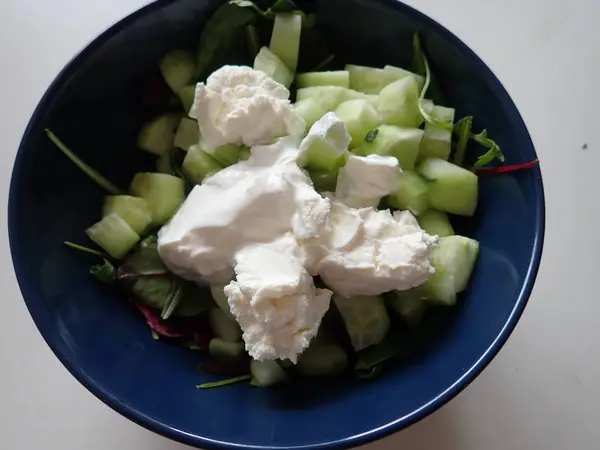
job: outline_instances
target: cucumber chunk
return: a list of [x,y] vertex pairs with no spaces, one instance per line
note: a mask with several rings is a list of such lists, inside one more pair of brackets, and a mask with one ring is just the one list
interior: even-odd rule
[[340,346],[336,344],[321,344],[314,341],[305,352],[300,355],[296,366],[298,371],[303,375],[317,377],[338,375],[342,373],[346,370],[348,363],[348,356],[345,350]]
[[417,128],[424,122],[419,109],[419,87],[414,77],[409,76],[400,79],[389,84],[382,89],[379,94],[378,105],[378,110],[381,120],[385,123],[401,126]]
[[182,163],[182,171],[187,179],[196,184],[201,184],[205,177],[209,175],[217,172],[223,168],[220,164],[197,145],[190,147]]
[[193,81],[195,70],[195,65],[194,58],[189,52],[182,50],[173,50],[165,55],[161,60],[159,64],[160,70],[166,82],[175,93]]
[[472,239],[461,236],[450,236],[440,238],[439,242],[431,249],[430,260],[436,271],[421,287],[426,298],[431,301],[446,305],[452,305],[456,303],[456,294],[465,290],[474,268],[479,252],[479,243]]
[[429,202],[431,208],[458,215],[467,216],[473,216],[478,203],[478,179],[477,175],[470,171],[446,161],[438,158],[426,158],[417,165],[416,169],[419,174],[425,179],[429,189]]
[[209,321],[211,329],[216,337],[228,342],[239,342],[242,337],[242,331],[238,323],[219,308],[212,308],[209,313]]
[[147,203],[144,199],[127,195],[115,195],[113,196],[106,196],[104,200],[102,216],[105,217],[113,213],[117,214],[139,235],[143,234],[152,221],[152,215],[149,207]]
[[432,209],[425,212],[417,217],[418,222],[421,228],[431,235],[435,235],[442,237],[451,236],[455,234],[451,224],[446,213]]
[[141,130],[138,137],[138,147],[153,154],[160,156],[166,153],[172,149],[175,135],[175,131],[180,119],[179,115],[169,114],[165,114],[153,119],[144,125]]
[[214,160],[221,166],[221,168],[230,166],[236,163],[240,160],[244,147],[234,144],[225,144],[214,149],[209,149],[203,142],[200,137],[200,142],[199,147]]
[[294,13],[276,13],[269,49],[283,61],[291,72],[295,72],[297,67],[300,45],[300,41],[302,25],[302,15]]
[[402,210],[408,210],[416,216],[423,214],[429,209],[429,202],[428,187],[425,181],[413,171],[404,171],[400,173],[398,189],[391,195],[387,197],[387,202],[393,207]]
[[339,165],[340,158],[344,156],[348,149],[351,138],[342,120],[334,113],[328,112],[312,126],[307,135],[302,141],[299,148],[301,156],[298,159],[298,166],[305,167],[310,171],[317,171],[329,173]]
[[318,101],[311,97],[305,99],[295,103],[293,106],[296,114],[304,120],[307,130],[327,112]]
[[227,285],[225,284],[221,285],[211,285],[210,288],[211,295],[213,299],[217,305],[230,319],[235,320],[234,316],[231,312],[228,302],[228,298],[224,292],[224,287]]
[[152,215],[152,225],[157,226],[165,224],[171,217],[185,199],[185,187],[184,182],[181,178],[167,174],[143,172],[135,175],[130,188],[133,194],[146,200]]
[[381,296],[358,296],[350,298],[345,298],[334,294],[333,299],[342,317],[353,347],[357,352],[372,345],[380,343],[385,337],[389,331],[390,323],[384,300]]
[[179,148],[187,152],[191,146],[199,143],[200,137],[199,127],[197,121],[188,117],[183,117],[180,122],[175,135],[173,144],[175,148]]
[[230,342],[217,338],[213,338],[209,343],[209,351],[210,355],[214,356],[233,357],[240,357],[245,355],[245,346],[243,342]]
[[361,152],[365,154],[377,154],[383,156],[393,156],[397,158],[401,169],[406,170],[413,170],[419,151],[420,144],[423,136],[423,130],[416,128],[403,128],[392,125],[379,125],[373,135],[373,139],[367,139],[360,143]]
[[87,229],[86,233],[90,239],[98,245],[111,256],[117,259],[124,257],[137,243],[141,238],[128,224],[125,220],[121,218],[118,214],[113,212],[103,218],[98,222]]
[[308,98],[314,98],[326,112],[335,110],[340,103],[345,100],[345,95],[347,95],[346,89],[338,86],[313,86],[315,87],[310,87],[298,89],[296,93],[296,101],[301,101]]
[[192,107],[194,103],[196,84],[191,84],[180,89],[177,93],[186,115],[192,118],[196,119],[195,111],[192,111]]
[[302,88],[316,86],[339,86],[345,88],[350,88],[350,75],[348,71],[325,71],[321,72],[309,72],[296,75],[296,83],[299,88]]
[[266,387],[281,383],[286,380],[287,380],[288,376],[286,372],[276,361],[270,360],[260,361],[252,360],[250,364],[250,372],[260,387]]
[[357,91],[367,94],[377,94],[388,84],[392,81],[385,73],[384,69],[365,66],[347,64],[345,68],[349,74],[350,82],[350,88]]
[[361,144],[364,140],[367,134],[375,127],[379,124],[379,120],[376,109],[365,100],[359,99],[342,102],[336,109],[335,113],[344,123],[352,139],[352,144],[356,146]]
[[426,312],[428,304],[419,286],[418,287],[404,291],[394,291],[392,295],[388,296],[386,300],[389,307],[408,323],[411,325],[418,325]]
[[[445,129],[437,127],[427,122],[424,128],[424,135],[421,143],[419,157],[436,157],[441,159],[448,160],[451,152],[452,130]],[[435,119],[440,120],[448,120],[453,123],[455,116],[455,109],[441,106],[433,106],[430,111],[426,111]]]
[[268,47],[262,47],[254,60],[254,69],[265,73],[274,80],[288,88],[293,81],[293,74],[284,62],[274,53]]
[[171,164],[171,152],[169,152],[156,158],[156,172],[161,173],[169,174],[173,174],[173,168]]
[[425,81],[424,77],[412,72],[402,68],[390,65],[386,65],[383,70],[386,77],[392,82],[403,78],[409,76],[413,77],[417,83],[419,87],[419,91],[423,88]]

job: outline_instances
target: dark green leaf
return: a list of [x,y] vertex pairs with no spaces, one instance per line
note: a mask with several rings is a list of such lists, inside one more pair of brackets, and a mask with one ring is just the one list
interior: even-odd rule
[[155,245],[156,244],[158,239],[156,235],[152,234],[145,237],[141,242],[140,240],[139,246],[140,248],[144,248]]
[[374,129],[367,134],[365,138],[365,142],[369,143],[373,142],[376,138],[379,132],[379,129]]
[[465,116],[453,125],[453,131],[458,137],[457,143],[455,149],[453,159],[453,163],[457,165],[462,166],[464,161],[466,150],[471,133],[473,117],[471,116]]
[[485,147],[489,149],[485,154],[479,156],[473,167],[474,169],[485,166],[497,158],[502,164],[505,159],[503,154],[499,146],[492,140],[488,138],[487,130],[483,130],[480,134],[475,134],[471,133],[471,139]]
[[110,285],[114,285],[116,281],[116,268],[111,262],[106,259],[104,259],[102,264],[95,265],[91,267],[90,272],[95,277],[102,282]]
[[410,353],[410,348],[407,341],[407,337],[390,332],[384,341],[379,344],[374,345],[358,352],[354,370],[363,374],[371,372],[373,368],[382,364],[394,358],[399,357],[406,356]]
[[270,7],[268,11],[272,13],[289,13],[294,12],[299,10],[292,0],[275,0],[274,4]]
[[157,244],[147,244],[144,246],[140,246],[139,250],[135,252],[131,252],[124,260],[118,270],[117,277],[119,281],[124,281],[130,279],[136,279],[142,277],[161,276],[165,276],[169,274],[168,270],[162,261],[158,252]]
[[97,256],[105,258],[110,258],[108,255],[103,252],[96,250],[83,246],[67,241],[63,242],[67,246],[77,250]]
[[134,280],[130,288],[136,300],[147,305],[157,309],[162,310],[171,298],[176,288],[174,280],[170,277],[141,277]]
[[235,42],[239,37],[244,35],[246,26],[252,23],[257,18],[257,12],[254,8],[244,7],[240,7],[234,3],[228,2],[219,7],[208,22],[203,31],[200,40],[197,61],[197,76],[201,79],[203,79],[216,68],[220,63],[232,50]]

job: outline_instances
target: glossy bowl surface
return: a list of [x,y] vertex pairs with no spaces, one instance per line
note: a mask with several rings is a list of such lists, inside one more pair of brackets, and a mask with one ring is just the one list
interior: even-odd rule
[[[474,219],[458,224],[460,231],[481,241],[481,252],[475,273],[450,326],[422,355],[370,382],[348,379],[272,390],[239,385],[197,392],[195,385],[210,378],[197,372],[195,353],[154,341],[143,321],[127,304],[88,275],[89,266],[96,260],[62,246],[64,239],[85,242],[84,229],[98,219],[103,192],[91,182],[45,138],[44,129],[49,127],[85,160],[115,182],[125,186],[135,171],[153,168],[153,160],[135,148],[136,134],[149,113],[140,106],[140,83],[157,68],[157,61],[167,50],[194,42],[217,1],[199,0],[163,0],[150,4],[124,19],[93,41],[63,69],[42,98],[25,132],[15,162],[9,198],[9,234],[14,267],[27,307],[46,342],[69,371],[103,402],[144,427],[184,443],[204,448],[287,449],[342,448],[365,443],[402,429],[442,406],[470,383],[499,351],[520,318],[533,286],[541,256],[544,232],[544,193],[539,167],[509,175],[481,179],[480,206]],[[433,68],[449,104],[457,108],[457,116],[475,115],[475,130],[485,127],[506,153],[507,164],[536,159],[534,147],[519,112],[497,78],[465,44],[433,20],[395,0],[328,0],[337,6],[317,16],[338,59],[363,65],[410,65],[412,33],[420,31]]]

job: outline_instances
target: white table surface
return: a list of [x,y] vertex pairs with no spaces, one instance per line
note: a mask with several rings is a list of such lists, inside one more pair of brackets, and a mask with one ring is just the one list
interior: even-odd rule
[[[526,120],[542,163],[547,203],[547,228],[543,262],[530,304],[512,337],[496,359],[470,387],[441,410],[407,430],[369,446],[370,450],[398,449],[427,450],[577,450],[600,448],[600,430],[597,404],[600,399],[600,334],[595,251],[599,242],[600,200],[590,192],[600,164],[599,115],[600,28],[597,21],[600,5],[597,0],[508,0],[501,2],[473,0],[409,0],[412,4],[436,19],[458,35],[485,60],[507,88]],[[5,216],[10,172],[21,135],[37,102],[55,75],[79,49],[110,25],[147,1],[143,0],[1,0],[0,5],[0,53],[3,62],[0,74],[0,121],[2,229],[0,273],[3,294],[0,325],[0,449],[89,450],[119,449],[138,450],[177,450],[186,448],[153,434],[119,416],[85,390],[58,362],[38,333],[24,305],[13,272],[8,247]]]

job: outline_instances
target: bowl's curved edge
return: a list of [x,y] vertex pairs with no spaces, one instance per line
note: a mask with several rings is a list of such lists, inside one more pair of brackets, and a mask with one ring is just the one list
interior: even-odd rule
[[[47,339],[44,331],[47,326],[26,300],[28,290],[18,251],[19,244],[15,231],[17,225],[15,211],[16,174],[24,162],[21,151],[32,132],[38,125],[51,99],[73,72],[79,63],[116,33],[141,16],[177,0],[157,0],[132,13],[113,25],[93,40],[66,65],[52,82],[34,112],[25,131],[15,159],[9,190],[8,213],[8,229],[10,250],[17,279],[27,307],[39,331],[49,347],[69,372],[89,391],[118,413],[138,424],[156,433],[184,444],[198,447],[216,449],[237,448],[263,450],[267,447],[229,443],[196,436],[163,424],[135,410],[112,395],[78,369],[60,349]],[[478,361],[447,389],[418,410],[406,416],[399,418],[376,429],[336,441],[291,447],[269,446],[272,450],[307,450],[348,448],[366,444],[399,431],[426,417],[454,398],[474,380],[498,353],[514,330],[526,306],[537,276],[542,254],[545,230],[545,209],[544,190],[540,166],[532,168],[538,181],[535,185],[537,201],[535,241],[525,280],[515,305],[506,323],[494,341]],[[471,58],[495,87],[502,101],[513,106],[513,121],[519,124],[534,155],[534,146],[523,120],[507,91],[485,63],[465,44],[456,36],[436,21],[415,9],[396,0],[378,0],[393,7],[401,4],[409,15],[437,29],[440,34],[452,42]]]

